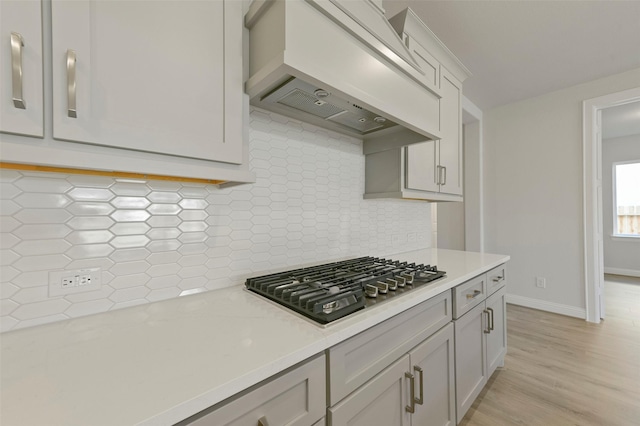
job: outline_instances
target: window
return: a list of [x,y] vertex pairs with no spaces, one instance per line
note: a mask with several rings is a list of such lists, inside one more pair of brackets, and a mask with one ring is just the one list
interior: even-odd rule
[[640,161],[634,162],[618,163],[613,165],[614,199],[614,235],[621,236],[640,237]]

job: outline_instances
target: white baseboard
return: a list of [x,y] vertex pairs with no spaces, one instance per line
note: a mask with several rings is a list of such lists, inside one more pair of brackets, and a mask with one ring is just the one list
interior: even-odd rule
[[625,276],[640,277],[640,271],[638,270],[627,269],[617,268],[604,267],[604,273],[607,274],[612,274]]
[[572,306],[560,304],[532,298],[509,294],[506,294],[506,302],[512,304],[559,314],[584,319],[586,318],[586,308],[579,308]]

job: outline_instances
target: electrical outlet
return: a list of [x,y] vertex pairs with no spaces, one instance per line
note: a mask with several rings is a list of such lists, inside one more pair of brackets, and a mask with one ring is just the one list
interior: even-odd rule
[[101,288],[101,268],[91,268],[76,270],[69,270],[51,271],[49,274],[49,296],[52,297],[97,290]]
[[536,277],[535,279],[535,283],[536,287],[541,288],[546,288],[546,279],[542,277]]

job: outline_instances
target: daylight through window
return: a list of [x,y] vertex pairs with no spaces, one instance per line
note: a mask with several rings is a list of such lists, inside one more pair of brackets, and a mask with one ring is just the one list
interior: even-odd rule
[[614,234],[625,236],[640,236],[640,162],[634,162],[630,163],[622,163],[614,164],[614,192],[615,196],[614,205],[616,215],[614,218]]

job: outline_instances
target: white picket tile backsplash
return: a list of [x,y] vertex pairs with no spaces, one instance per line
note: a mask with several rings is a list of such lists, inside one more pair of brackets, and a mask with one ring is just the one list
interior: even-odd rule
[[[387,200],[364,200],[364,158],[360,141],[255,108],[251,113],[250,134],[250,167],[258,176],[255,184],[222,189],[212,185],[110,178],[94,176],[0,170],[0,264],[0,298],[1,330],[6,331],[241,284],[249,276],[273,269],[351,256],[391,254],[430,246],[432,238],[431,204],[422,202]],[[50,270],[102,267],[102,286],[100,290],[55,297],[49,297],[48,283]]]

